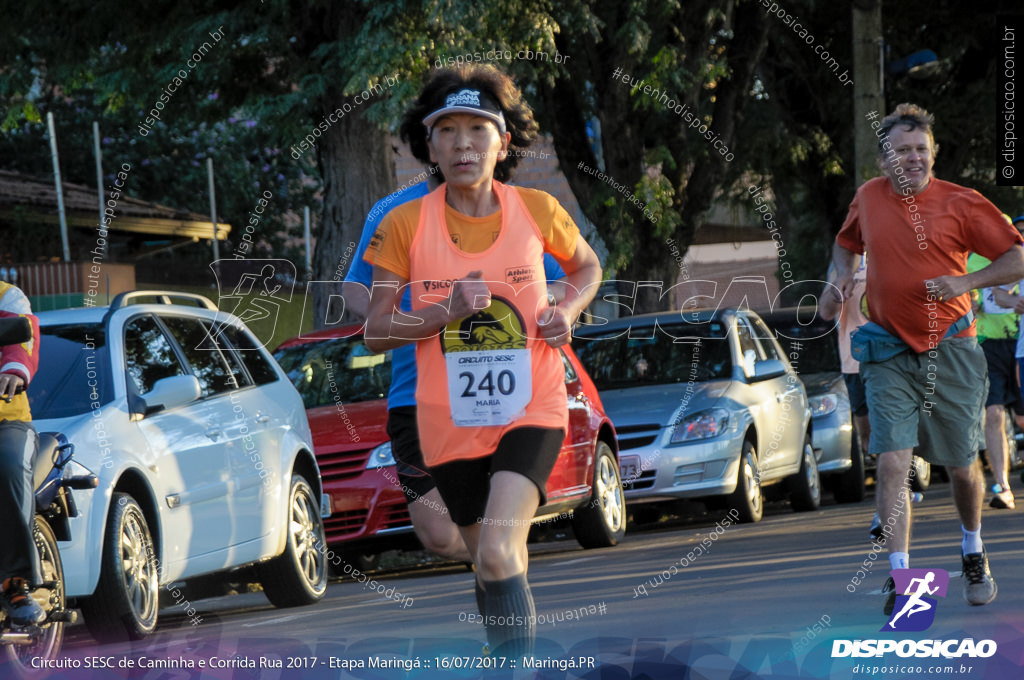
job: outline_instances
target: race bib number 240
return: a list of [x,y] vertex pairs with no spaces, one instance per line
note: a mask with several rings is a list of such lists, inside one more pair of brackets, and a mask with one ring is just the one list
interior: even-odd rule
[[509,424],[524,412],[532,397],[532,375],[530,350],[525,349],[448,352],[445,356],[447,366],[448,388],[452,419],[455,425],[462,427],[498,426]]

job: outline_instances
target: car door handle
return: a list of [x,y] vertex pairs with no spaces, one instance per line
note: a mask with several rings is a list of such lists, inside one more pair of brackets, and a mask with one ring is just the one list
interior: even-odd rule
[[212,440],[218,439],[222,434],[222,430],[217,427],[213,427],[208,429],[205,433],[206,436]]
[[257,412],[255,418],[255,422],[260,424],[264,424],[270,421],[270,417],[267,415],[261,413],[263,412]]

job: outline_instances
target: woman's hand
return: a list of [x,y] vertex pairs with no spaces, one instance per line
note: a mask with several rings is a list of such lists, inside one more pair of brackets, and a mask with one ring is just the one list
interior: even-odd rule
[[464,277],[453,282],[449,307],[450,321],[465,318],[471,316],[477,312],[490,306],[491,302],[491,294],[486,284],[482,279],[482,270],[476,270],[471,272]]
[[541,311],[538,321],[538,326],[541,336],[549,346],[556,348],[570,342],[573,320],[568,312],[561,306],[549,306]]

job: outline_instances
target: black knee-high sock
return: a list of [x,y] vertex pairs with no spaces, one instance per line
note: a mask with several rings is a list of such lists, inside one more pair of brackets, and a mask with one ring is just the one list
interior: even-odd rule
[[532,656],[536,624],[536,616],[533,598],[525,574],[521,574],[504,580],[484,582],[486,611],[485,624],[492,653],[500,647],[504,656],[516,658],[524,656]]
[[486,597],[484,588],[479,579],[474,578],[476,602],[480,616],[484,617],[486,613]]

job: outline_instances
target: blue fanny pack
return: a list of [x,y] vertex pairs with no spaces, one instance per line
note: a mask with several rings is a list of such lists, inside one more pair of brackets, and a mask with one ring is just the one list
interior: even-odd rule
[[[851,353],[854,359],[862,363],[876,363],[885,361],[911,349],[901,338],[892,334],[880,325],[871,320],[851,333]],[[956,335],[970,326],[975,317],[973,311],[969,312],[952,324],[945,334],[944,339]]]

